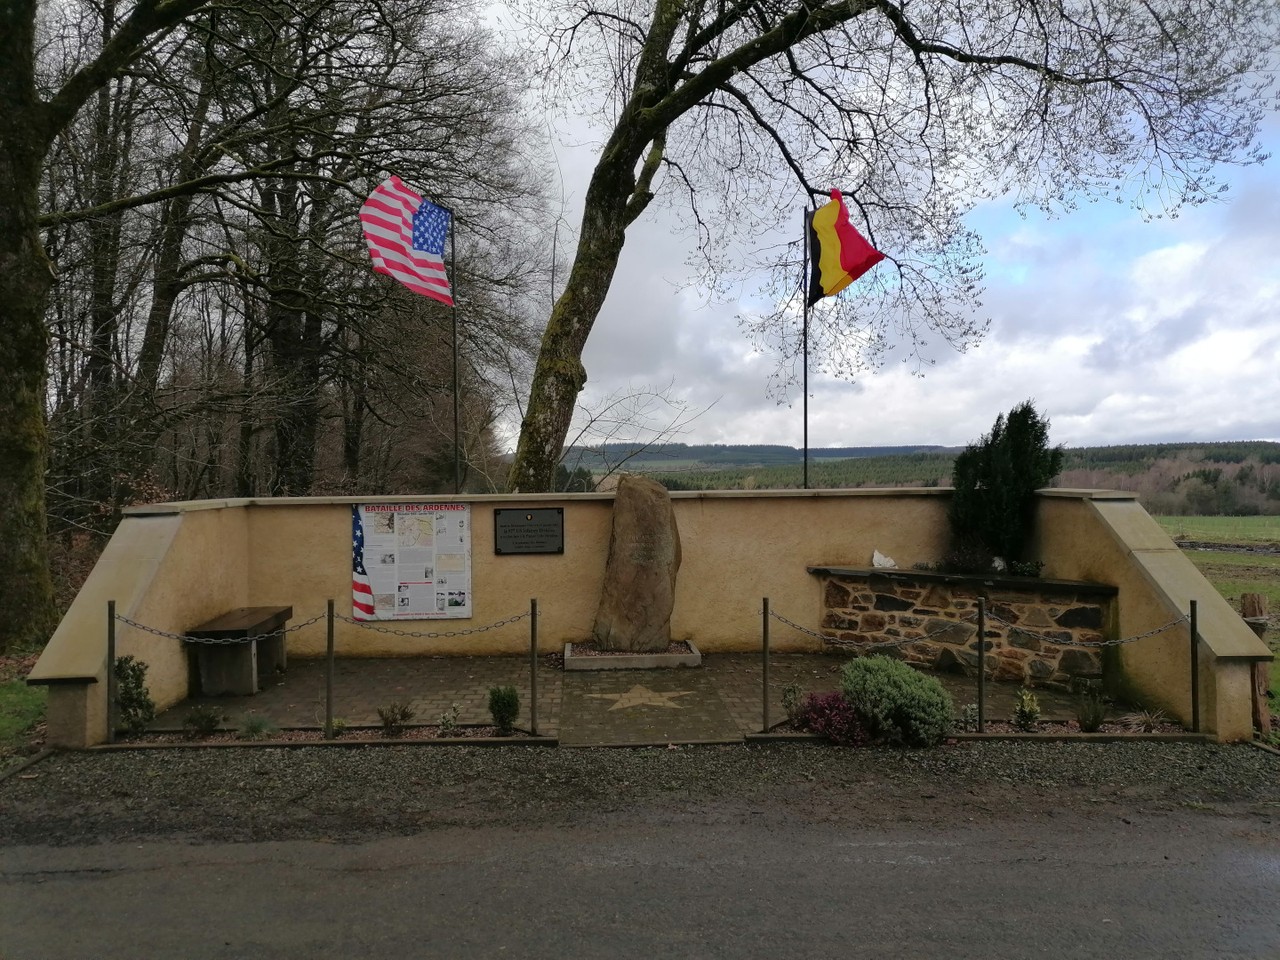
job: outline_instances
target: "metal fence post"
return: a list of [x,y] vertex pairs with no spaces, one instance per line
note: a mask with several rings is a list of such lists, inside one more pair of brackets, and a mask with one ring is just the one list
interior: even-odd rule
[[326,707],[324,735],[326,739],[333,740],[333,694],[335,659],[335,630],[334,601],[330,598],[327,602],[326,673]]
[[1191,600],[1189,617],[1190,647],[1191,697],[1192,721],[1192,730],[1196,733],[1200,732],[1200,719],[1198,631],[1198,621],[1197,600]]
[[977,732],[983,734],[985,722],[985,649],[986,645],[985,634],[986,617],[985,604],[985,598],[979,597],[977,601],[978,605],[978,669]]
[[537,664],[538,648],[537,625],[537,598],[530,598],[530,731],[533,736],[538,736],[537,707]]
[[766,596],[762,602],[762,726],[761,733],[768,733],[770,725],[769,708],[769,645],[770,641],[769,628],[770,609],[769,600]]
[[117,689],[115,665],[116,655],[116,625],[115,600],[108,600],[106,693],[107,697],[106,724],[106,743],[114,743],[116,737]]

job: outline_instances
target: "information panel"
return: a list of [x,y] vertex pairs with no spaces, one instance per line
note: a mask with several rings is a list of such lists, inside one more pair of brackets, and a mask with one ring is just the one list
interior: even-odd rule
[[366,620],[471,618],[472,614],[471,572],[471,505],[454,503],[424,503],[420,504],[357,505],[352,507],[353,539],[353,618]]
[[495,509],[494,514],[494,546],[496,555],[529,554],[564,554],[563,508],[538,508],[534,509]]

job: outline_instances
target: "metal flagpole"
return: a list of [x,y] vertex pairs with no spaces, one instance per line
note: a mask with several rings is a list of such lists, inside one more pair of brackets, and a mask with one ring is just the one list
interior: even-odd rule
[[804,217],[804,258],[801,287],[803,307],[802,342],[803,439],[803,468],[802,489],[809,489],[808,386],[808,337],[809,315],[809,294],[808,283],[810,248],[809,240],[811,228],[812,211],[806,210]]
[[454,492],[459,495],[461,488],[459,410],[459,354],[456,255],[454,214],[450,210],[450,274],[453,305],[451,310],[452,322],[452,371],[453,417]]

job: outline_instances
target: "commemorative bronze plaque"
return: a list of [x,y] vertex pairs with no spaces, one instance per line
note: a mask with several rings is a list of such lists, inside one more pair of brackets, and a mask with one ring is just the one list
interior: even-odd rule
[[540,554],[564,554],[563,508],[516,509],[494,509],[494,533],[495,555]]

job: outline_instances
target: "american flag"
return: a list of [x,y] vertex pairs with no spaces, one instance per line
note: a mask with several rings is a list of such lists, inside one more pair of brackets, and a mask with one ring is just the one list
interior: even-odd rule
[[370,580],[364,564],[364,533],[359,506],[352,506],[353,532],[353,614],[353,619],[360,620],[375,619],[374,599]]
[[445,241],[451,224],[451,212],[424,199],[393,175],[377,187],[362,206],[359,214],[375,271],[392,277],[414,291],[452,306],[453,301],[443,259]]

